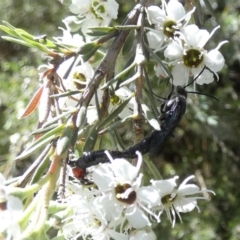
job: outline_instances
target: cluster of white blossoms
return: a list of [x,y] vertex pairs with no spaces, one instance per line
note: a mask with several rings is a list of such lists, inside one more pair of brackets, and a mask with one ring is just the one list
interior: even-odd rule
[[[147,34],[149,45],[156,52],[164,49],[164,55],[166,59],[165,64],[170,68],[173,78],[173,84],[184,86],[188,81],[189,77],[196,77],[200,74],[196,82],[198,84],[207,84],[214,81],[214,75],[218,77],[217,72],[223,68],[225,62],[223,57],[219,50],[220,46],[226,42],[226,41],[221,42],[216,48],[208,52],[204,47],[213,34],[219,27],[217,27],[210,33],[204,29],[200,29],[194,24],[188,25],[191,15],[195,9],[194,9],[186,14],[183,5],[177,0],[171,0],[167,3],[163,0],[162,3],[162,8],[155,6],[148,7],[146,11],[147,11],[149,23],[154,25],[155,29],[147,28],[149,30]],[[155,71],[158,77],[166,77],[160,65],[155,65]],[[201,74],[201,72],[205,66],[206,68]]]
[[116,19],[117,18],[118,10],[118,3],[114,0],[109,0],[105,1],[101,0],[72,0],[72,2],[69,7],[70,11],[74,14],[76,14],[74,16],[70,16],[63,20],[63,21],[68,27],[72,32],[78,31],[81,27],[81,31],[83,34],[87,34],[86,33],[90,27],[106,26],[109,24],[112,19]]
[[[72,182],[67,182],[66,186],[69,191],[67,198],[61,200],[71,206],[73,214],[66,219],[63,228],[63,233],[66,239],[76,239],[80,237],[87,239],[146,240],[158,239],[153,230],[153,225],[160,222],[163,216],[167,217],[174,228],[176,220],[182,221],[180,214],[192,211],[196,208],[199,212],[197,199],[207,199],[202,195],[203,191],[196,185],[189,182],[194,176],[187,177],[178,187],[177,182],[178,176],[165,180],[151,180],[148,186],[142,186],[142,180],[143,176],[140,172],[142,157],[138,152],[138,159],[136,167],[124,159],[113,159],[109,156],[110,162],[96,166],[92,173],[92,179],[94,187],[85,186]],[[224,59],[218,48],[225,42],[220,43],[214,50],[208,51],[203,48],[218,27],[211,32],[200,29],[194,24],[188,24],[194,9],[186,13],[182,4],[175,0],[171,0],[167,3],[163,0],[161,8],[156,6],[149,6],[146,10],[149,23],[155,28],[146,28],[149,46],[156,52],[164,51],[165,60],[163,61],[172,73],[174,85],[185,85],[190,77],[198,76],[197,84],[211,83],[224,64]],[[84,42],[92,40],[86,34],[89,27],[107,26],[111,20],[117,18],[118,5],[115,0],[102,1],[98,0],[72,0],[69,9],[76,16],[70,16],[63,21],[67,28],[63,29],[63,37],[55,38],[59,43],[71,45],[75,50],[84,44],[82,37],[76,32],[80,29],[84,36]],[[84,62],[79,55],[78,60],[70,59],[62,64],[57,72],[63,81],[66,89],[70,91],[79,90],[79,94],[63,98],[66,107],[76,106],[81,94],[94,75],[93,67],[88,62]],[[94,97],[88,106],[87,117],[87,122],[91,124],[98,119]],[[114,96],[123,101],[131,95],[131,91],[124,86],[116,91]],[[160,66],[156,65],[155,70],[158,77],[167,77]],[[102,95],[102,90],[98,89],[96,93],[99,99]],[[127,111],[121,118],[129,116],[132,111]],[[130,101],[129,108],[133,109],[134,102]],[[207,68],[202,72],[203,67]],[[112,103],[116,103],[116,99]],[[204,190],[212,193],[212,191]]]
[[[151,227],[154,222],[160,222],[164,211],[174,228],[177,216],[181,220],[180,213],[184,213],[189,212],[196,208],[199,210],[197,204],[197,199],[205,199],[202,194],[203,192],[199,187],[194,184],[189,184],[188,181],[194,177],[191,176],[184,180],[178,188],[176,182],[178,176],[165,180],[151,180],[150,185],[146,186],[142,186],[142,179],[143,175],[139,172],[142,164],[142,155],[137,151],[138,158],[137,165],[134,166],[124,159],[112,159],[108,152],[106,152],[111,162],[97,166],[92,175],[93,183],[97,186],[90,189],[78,184],[68,183],[68,187],[71,192],[70,196],[65,199],[69,206],[72,206],[73,214],[63,228],[63,232],[66,238],[72,238],[76,239],[81,236],[84,238],[99,239],[103,240],[108,239],[149,239],[147,240],[157,239]],[[205,190],[211,192],[213,191]]]

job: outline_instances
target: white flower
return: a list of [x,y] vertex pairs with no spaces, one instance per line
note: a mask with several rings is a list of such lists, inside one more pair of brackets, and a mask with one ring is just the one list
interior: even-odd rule
[[[59,105],[62,110],[69,110],[72,108],[76,107],[80,98],[81,98],[83,92],[87,85],[91,80],[94,74],[94,70],[91,65],[87,62],[81,62],[81,64],[76,66],[75,65],[78,64],[78,61],[75,62],[75,64],[70,72],[67,78],[65,78],[65,74],[73,63],[74,58],[73,60],[72,58],[61,64],[61,65],[57,71],[57,72],[62,79],[66,90],[73,91],[79,91],[79,93],[69,96],[59,98]],[[98,115],[97,110],[95,104],[95,98],[94,96],[91,100],[87,110],[87,123],[91,124],[97,120],[98,119]],[[96,94],[98,95],[98,99],[102,97],[102,90],[98,89]],[[81,61],[81,59],[78,60]]]
[[[181,221],[180,211],[185,213],[189,212],[196,208],[200,211],[197,205],[197,199],[206,199],[205,197],[197,195],[203,193],[203,190],[200,190],[199,187],[194,184],[188,184],[186,183],[195,176],[191,176],[185,179],[182,183],[177,190],[176,180],[178,179],[178,175],[176,177],[166,180],[151,181],[153,186],[159,193],[161,200],[162,205],[160,207],[160,215],[164,211],[166,212],[169,219],[173,227],[174,227],[176,219],[176,214]],[[214,193],[212,191],[206,190],[206,191]]]
[[138,162],[136,167],[132,165],[124,159],[109,159],[112,161],[111,164],[105,164],[101,165],[94,171],[93,176],[93,180],[102,194],[97,201],[104,207],[106,214],[106,220],[122,220],[123,223],[126,218],[128,221],[130,226],[134,228],[141,228],[151,224],[147,216],[147,214],[154,216],[158,220],[159,220],[157,216],[152,212],[151,212],[150,208],[159,204],[159,196],[157,193],[157,191],[150,187],[141,187],[141,180],[142,176],[141,173],[138,177],[139,170],[142,162],[142,157],[138,152]]
[[107,26],[110,22],[112,19],[116,19],[117,17],[119,4],[114,0],[109,0],[105,1],[99,0],[72,0],[72,4],[68,7],[72,13],[79,15],[77,16],[82,19],[82,23],[81,30],[84,34],[86,33],[89,27],[103,26]]
[[82,36],[76,33],[77,34],[71,34],[70,30],[68,29],[66,30],[62,28],[58,28],[61,29],[63,32],[63,36],[61,37],[53,37],[56,42],[61,45],[61,44],[65,45],[73,51],[77,51],[81,46],[85,44],[85,43]]
[[16,197],[12,196],[8,194],[9,190],[9,188],[5,186],[4,187],[4,183],[5,179],[1,173],[0,174],[0,223],[1,221],[0,228],[0,238],[1,240],[4,235],[4,239],[19,239],[21,233],[19,224],[17,222],[18,218],[21,216],[23,209],[23,205],[21,201]]
[[168,41],[170,38],[174,38],[181,28],[187,24],[190,19],[191,15],[195,9],[194,7],[193,10],[186,14],[183,5],[179,1],[175,0],[171,0],[167,3],[162,0],[162,9],[156,6],[151,6],[147,8],[147,13],[148,19],[150,24],[155,24],[155,30],[148,28],[146,29],[151,30],[147,33],[148,43],[149,41],[149,46],[157,51],[161,49],[163,43]]
[[[74,194],[66,199],[65,200],[72,208],[73,213],[70,219],[68,219],[68,223],[63,226],[63,231],[65,238],[72,238],[76,239],[81,236],[84,238],[87,236],[91,236],[91,239],[100,240],[114,239],[118,240],[127,240],[127,237],[124,233],[115,231],[116,225],[120,225],[114,221],[107,221],[105,212],[103,206],[97,201],[97,197],[100,192],[93,188],[90,190],[85,187],[75,184],[68,184],[68,189]],[[71,218],[71,222],[69,221]]]
[[[169,66],[173,66],[172,72],[174,85],[182,85],[186,84],[190,76],[197,77],[201,73],[201,77],[200,75],[195,83],[201,84],[213,82],[214,78],[213,74],[218,77],[217,72],[221,70],[224,65],[224,58],[218,50],[224,42],[220,43],[215,49],[209,52],[203,48],[207,42],[211,37],[218,27],[213,30],[210,35],[206,30],[199,29],[196,25],[187,25],[182,31],[181,37],[183,41],[178,38],[171,42],[165,50],[164,53],[165,57],[171,61]],[[206,68],[202,73],[201,72],[204,67],[205,66],[210,69],[213,73],[209,72]]]

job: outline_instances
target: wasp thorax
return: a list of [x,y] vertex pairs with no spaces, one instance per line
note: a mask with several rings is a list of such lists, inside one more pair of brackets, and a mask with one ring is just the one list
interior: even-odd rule
[[176,196],[176,194],[174,193],[166,195],[165,196],[161,198],[162,205],[163,204],[170,204],[175,200]]
[[191,50],[187,50],[185,54],[183,55],[183,59],[185,66],[192,68],[196,68],[197,67],[201,64],[203,60],[203,56],[201,52],[199,50],[195,49],[189,49]]
[[164,35],[165,35],[169,38],[173,38],[174,36],[174,34],[177,30],[177,23],[175,21],[169,20],[171,21],[166,21],[163,25],[163,31]]
[[137,196],[135,191],[132,188],[130,184],[126,183],[127,184],[120,184],[115,187],[115,191],[117,200],[119,200],[119,201],[127,204],[131,204],[135,202]]

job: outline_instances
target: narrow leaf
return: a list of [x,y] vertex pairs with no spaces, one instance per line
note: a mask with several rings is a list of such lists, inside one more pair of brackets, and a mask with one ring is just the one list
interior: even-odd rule
[[131,99],[134,95],[136,93],[134,93],[131,95],[121,104],[110,114],[99,124],[98,129],[104,126],[116,118],[123,110],[127,105]]
[[103,36],[113,32],[118,31],[115,28],[111,27],[93,27],[88,29],[90,30],[88,32],[87,30],[87,35],[94,36]]
[[124,25],[120,25],[118,26],[114,26],[115,29],[120,30],[126,30],[139,29],[139,26],[137,25],[126,25],[122,26]]
[[119,87],[122,87],[129,84],[135,80],[140,77],[140,73],[138,72],[136,73],[131,77],[126,80],[119,85]]
[[131,115],[123,119],[121,119],[121,120],[114,123],[102,130],[98,132],[99,136],[101,134],[104,134],[112,130],[114,130],[119,126],[124,123],[128,121],[133,120],[134,116],[135,117],[134,115]]
[[85,63],[87,61],[94,55],[101,45],[99,44],[98,46],[94,48],[90,51],[82,56],[82,58],[84,61]]
[[34,40],[34,36],[21,29],[17,28],[15,28],[15,32],[17,33],[20,38],[22,38],[23,35],[25,39],[26,39],[26,38],[30,40]]
[[56,150],[57,155],[60,156],[66,152],[69,148],[73,134],[75,127],[73,123],[72,122],[68,124],[64,130],[62,135],[59,139],[57,143]]
[[47,122],[42,125],[42,129],[43,128],[47,127],[51,125],[57,121],[68,115],[73,114],[77,112],[77,108],[74,108],[57,116],[51,119]]
[[18,37],[17,32],[16,34],[15,30],[9,28],[3,25],[0,25],[0,29],[11,36],[16,37]]
[[173,77],[171,73],[166,67],[161,60],[151,48],[145,43],[144,44],[146,48],[153,57],[162,68],[165,74],[171,79],[173,79]]
[[215,13],[210,2],[208,1],[210,0],[204,0],[204,2],[208,10],[212,15],[214,17],[215,17]]
[[46,80],[44,84],[42,95],[39,102],[38,112],[38,116],[39,122],[40,124],[44,123],[47,119],[49,115],[51,106],[51,99],[48,97],[50,96],[52,91],[51,90],[51,86],[52,82],[50,80]]
[[91,151],[93,150],[98,137],[97,124],[98,126],[99,122],[96,122],[93,126],[90,132],[89,133],[89,134],[84,145],[83,152]]
[[57,137],[60,136],[65,126],[65,124],[62,124],[60,125],[54,129],[48,132],[42,136],[36,141],[31,144],[25,151],[18,156],[15,160],[19,160],[23,159],[27,157],[40,148],[51,141],[52,140]]
[[4,40],[19,44],[30,48],[32,47],[31,44],[28,43],[22,40],[15,38],[6,36],[2,36],[2,40],[3,38]]
[[35,48],[43,52],[48,53],[50,52],[50,50],[42,44],[36,41],[32,40],[28,39],[30,38],[25,37],[25,35],[20,35],[20,37],[24,40],[30,45],[31,45],[32,48]]
[[132,64],[121,72],[112,79],[110,80],[99,89],[103,90],[107,88],[117,81],[125,75],[133,68],[137,65],[136,64],[134,61]]
[[34,95],[28,104],[22,115],[19,118],[19,119],[29,116],[36,108],[41,97],[43,90],[44,86],[41,86]]
[[57,122],[56,124],[53,124],[49,126],[40,128],[31,133],[31,135],[33,135],[45,133],[57,127],[58,126]]
[[91,42],[84,45],[80,47],[78,51],[77,50],[77,54],[81,54],[82,55],[87,54],[93,50],[94,49],[100,47],[101,44],[97,44],[99,43],[96,41],[95,42]]
[[10,29],[13,29],[14,31],[15,27],[13,26],[9,23],[5,21],[1,21]]
[[69,96],[75,95],[81,93],[78,89],[77,91],[67,91],[62,93],[56,94],[51,95],[50,98],[59,98]]

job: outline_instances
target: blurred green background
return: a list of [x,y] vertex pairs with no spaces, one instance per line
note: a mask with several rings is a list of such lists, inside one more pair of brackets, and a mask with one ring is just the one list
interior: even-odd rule
[[[216,47],[218,43],[227,39],[229,43],[221,47],[221,52],[225,56],[226,64],[219,76],[219,80],[209,85],[198,86],[197,90],[215,96],[219,101],[203,96],[189,96],[189,103],[187,111],[173,137],[166,144],[163,152],[155,162],[164,177],[168,178],[178,174],[181,180],[190,175],[194,174],[198,185],[215,191],[216,195],[210,195],[211,201],[199,201],[201,212],[194,211],[187,214],[182,214],[183,223],[177,222],[176,227],[172,229],[168,219],[163,215],[161,224],[154,229],[160,239],[171,240],[175,239],[194,240],[226,239],[235,240],[240,239],[240,149],[239,145],[240,127],[239,117],[240,113],[239,97],[240,93],[240,23],[240,1],[211,1],[216,16],[212,17],[207,9],[203,8],[204,27],[210,31],[220,23],[221,29],[216,32],[206,47],[210,49]],[[25,119],[19,120],[18,117],[39,85],[38,66],[47,63],[46,57],[42,53],[0,39],[0,165],[4,166],[5,162],[12,162],[15,156],[19,154],[31,141],[30,133],[37,127],[37,112]],[[0,19],[6,21],[35,35],[47,34],[48,38],[55,36],[61,36],[62,32],[57,27],[65,27],[61,20],[70,14],[67,7],[56,1],[24,1],[0,0]],[[30,163],[32,159],[26,159],[13,165],[12,175],[19,175]],[[121,5],[119,16],[123,19],[134,4],[134,0],[127,2],[123,1],[117,1]],[[2,172],[9,170],[1,167]],[[0,31],[0,36],[6,35]]]

